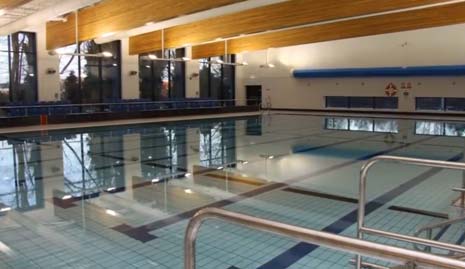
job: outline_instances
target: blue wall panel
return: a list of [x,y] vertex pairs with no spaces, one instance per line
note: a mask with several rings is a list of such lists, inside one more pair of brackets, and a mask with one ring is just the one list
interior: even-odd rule
[[312,69],[294,70],[293,74],[295,78],[327,78],[350,77],[401,77],[424,76],[460,76],[465,75],[465,65],[457,65],[453,66],[432,66],[410,67],[391,67],[369,68],[353,68],[331,69]]

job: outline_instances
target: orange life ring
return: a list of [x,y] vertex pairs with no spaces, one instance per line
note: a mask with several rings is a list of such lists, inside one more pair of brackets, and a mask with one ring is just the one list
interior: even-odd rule
[[385,92],[386,96],[391,97],[396,96],[398,91],[398,90],[395,84],[391,83],[389,83],[385,89]]

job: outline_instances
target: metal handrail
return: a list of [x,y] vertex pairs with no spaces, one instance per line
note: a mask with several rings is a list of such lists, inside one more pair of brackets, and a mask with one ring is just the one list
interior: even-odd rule
[[333,249],[378,258],[386,261],[404,263],[414,262],[418,265],[434,268],[465,269],[465,262],[448,258],[406,249],[376,243],[319,231],[309,229],[254,217],[246,215],[215,208],[208,208],[200,211],[192,218],[187,226],[184,243],[184,269],[196,269],[196,261],[195,257],[197,236],[201,226],[207,219],[218,219],[261,231],[289,237],[310,243],[319,245]]
[[[453,219],[425,226],[415,232],[413,236],[418,237],[424,232],[426,232],[427,236],[426,240],[427,239],[432,240],[433,230],[446,227],[450,225],[451,225],[465,221],[465,217],[461,217],[459,218]],[[431,246],[430,248],[429,246],[425,248],[425,251],[427,251],[431,252]],[[415,244],[414,246],[416,250],[422,250],[418,247],[419,246]]]
[[[369,160],[361,169],[359,187],[359,205],[358,212],[357,235],[358,239],[363,239],[363,234],[369,234],[381,236],[416,244],[421,244],[427,246],[434,247],[454,252],[465,253],[465,247],[431,240],[384,231],[365,227],[366,188],[366,184],[369,170],[376,164],[383,161],[413,165],[426,167],[459,170],[465,171],[465,164],[453,162],[421,159],[404,157],[392,156],[378,156]],[[361,268],[362,259],[360,255],[357,258],[357,269]]]

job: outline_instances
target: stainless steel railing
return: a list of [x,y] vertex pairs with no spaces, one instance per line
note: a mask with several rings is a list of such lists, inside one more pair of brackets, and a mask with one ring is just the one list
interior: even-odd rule
[[191,219],[187,227],[184,243],[184,269],[196,269],[196,239],[201,226],[207,219],[218,219],[261,231],[289,237],[310,243],[319,245],[333,249],[351,253],[378,258],[389,262],[406,263],[414,262],[417,265],[433,268],[465,269],[465,262],[448,258],[420,252],[371,242],[362,240],[304,228],[236,213],[214,208],[208,208],[200,211]]
[[[362,240],[364,234],[371,234],[403,241],[415,244],[419,244],[431,247],[434,247],[454,252],[465,253],[465,247],[417,237],[404,235],[366,227],[365,226],[365,210],[367,197],[366,194],[366,188],[368,173],[371,168],[376,164],[380,162],[390,162],[434,168],[441,168],[465,171],[465,164],[461,163],[442,161],[420,159],[394,156],[379,156],[371,159],[362,167],[360,176],[359,189],[359,207],[358,214],[357,235],[360,240]],[[362,268],[362,257],[357,255],[357,269]]]

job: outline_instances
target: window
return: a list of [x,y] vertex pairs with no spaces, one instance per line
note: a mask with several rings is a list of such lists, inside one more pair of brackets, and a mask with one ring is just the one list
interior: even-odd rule
[[336,96],[326,96],[326,108],[336,108],[357,109],[398,109],[398,97],[358,97]]
[[444,122],[426,121],[417,121],[415,125],[415,134],[418,135],[442,136],[461,137],[465,137],[465,124],[461,123],[448,123]]
[[465,98],[445,98],[444,102],[446,111],[465,111]]
[[[209,98],[221,100],[231,100],[235,99],[235,66],[226,64],[221,64],[222,61],[225,61],[223,56],[221,57],[216,57],[208,58],[200,60],[200,98]],[[234,54],[229,56],[231,62],[235,62],[235,58]]]
[[[140,98],[147,99],[154,101],[185,98],[185,62],[181,61],[167,61],[150,59],[149,55],[154,55],[158,58],[162,58],[161,51],[156,53],[144,54],[139,56],[140,84]],[[179,59],[185,56],[185,49],[169,49],[165,51],[164,59]]]
[[377,109],[398,109],[398,98],[388,97],[374,97],[374,108]]
[[444,107],[443,98],[437,97],[417,97],[416,100],[416,110],[432,110],[439,111],[444,109]]
[[332,96],[328,96],[327,98],[326,96],[326,107],[329,108],[349,108],[349,98],[347,97]]
[[20,103],[32,103],[37,102],[37,72],[36,63],[37,59],[36,52],[36,40],[35,33],[19,32],[11,35],[0,37],[0,103],[7,103],[11,102]]
[[61,94],[61,100],[73,103],[102,103],[121,98],[121,56],[120,41],[116,41],[100,45],[92,41],[87,41],[80,44],[79,49],[75,44],[58,50],[61,53],[74,53],[97,54],[103,52],[110,52],[113,56],[108,58],[100,57],[89,57],[69,55],[60,55],[60,62]]

